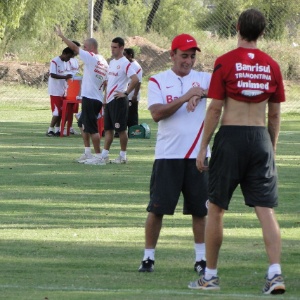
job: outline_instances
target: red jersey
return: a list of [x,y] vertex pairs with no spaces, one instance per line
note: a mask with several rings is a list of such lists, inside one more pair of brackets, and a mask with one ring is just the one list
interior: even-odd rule
[[219,100],[224,100],[227,96],[238,101],[253,102],[261,102],[269,98],[269,101],[278,103],[285,101],[285,96],[282,76],[278,63],[271,58],[270,56],[258,49],[241,48],[241,47],[227,53],[216,59],[208,93],[208,97]]

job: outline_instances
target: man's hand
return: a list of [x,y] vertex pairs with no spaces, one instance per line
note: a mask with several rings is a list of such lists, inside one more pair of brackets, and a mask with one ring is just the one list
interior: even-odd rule
[[60,25],[57,25],[57,23],[54,27],[54,32],[60,37],[64,36],[63,35],[61,30]]
[[204,149],[200,149],[200,150],[197,156],[196,161],[196,165],[197,169],[201,172],[206,171],[208,171],[208,167],[209,166],[205,165],[205,162],[207,154],[207,150],[205,147]]
[[118,98],[117,99],[126,97],[127,96],[124,92],[120,91],[115,91],[114,98]]
[[200,102],[200,100],[202,99],[197,96],[193,96],[188,102],[186,108],[188,112],[194,112],[195,109],[199,102]]
[[184,95],[186,95],[188,104],[187,103],[187,107],[186,107],[188,112],[193,112],[200,101],[200,100],[206,96],[206,92],[208,92],[200,87],[193,87]]

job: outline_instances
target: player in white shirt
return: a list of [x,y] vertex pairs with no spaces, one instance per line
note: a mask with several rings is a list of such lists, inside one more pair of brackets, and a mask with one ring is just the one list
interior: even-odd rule
[[48,130],[46,134],[48,136],[60,136],[59,128],[60,130],[60,125],[62,110],[63,102],[65,94],[66,79],[72,78],[72,74],[66,72],[66,67],[65,63],[69,61],[72,56],[73,58],[74,52],[68,47],[63,50],[61,55],[56,57],[51,60],[50,64],[48,84],[48,92],[50,96],[50,100],[52,113],[52,118]]
[[[195,255],[194,270],[202,274],[206,266],[204,237],[205,219],[207,212],[207,190],[208,174],[199,172],[196,167],[196,159],[200,146],[206,107],[206,95],[210,82],[211,74],[204,72],[199,72],[192,69],[196,60],[196,51],[200,51],[196,41],[193,37],[187,34],[180,34],[173,39],[170,53],[173,64],[173,68],[150,77],[148,87],[148,107],[154,121],[158,123],[158,128],[154,162],[150,184],[150,200],[147,208],[148,214],[145,227],[145,245],[144,256],[138,272],[150,272],[154,271],[155,250],[162,225],[163,215],[173,215],[181,193],[184,199],[183,214],[192,215]],[[197,107],[191,113],[187,109],[187,102],[193,98],[201,99]]]
[[129,101],[128,102],[128,117],[127,126],[128,128],[135,125],[138,125],[138,104],[140,100],[140,89],[142,81],[143,70],[139,63],[134,59],[135,54],[134,49],[130,48],[125,48],[124,50],[124,54],[126,58],[130,61],[132,66],[135,70],[139,80],[134,89],[128,96]]
[[[77,60],[75,52],[72,58],[67,62],[65,62],[66,72],[71,74],[73,75],[73,79],[79,72],[79,69],[80,67],[78,59]],[[72,126],[73,120],[72,118],[70,126],[70,134],[77,134],[77,133]],[[73,106],[73,112],[74,114],[78,113],[78,109],[79,105],[77,104]],[[80,43],[76,41],[71,41],[79,47],[82,45]],[[64,129],[64,134],[66,134],[66,129]],[[68,86],[66,83],[66,88],[67,90]]]
[[[102,104],[104,97],[104,81],[106,78],[108,65],[105,59],[98,52],[98,44],[96,40],[92,38],[85,40],[84,43],[83,49],[80,48],[74,43],[63,35],[59,26],[56,26],[56,34],[73,50],[75,54],[79,54],[80,59],[84,62],[84,67],[81,87],[82,105],[82,112],[78,122],[79,127],[82,127],[82,134],[85,150],[84,154],[76,161],[84,163],[95,158],[101,158],[100,143],[100,136],[98,130],[98,125],[97,121],[99,113],[102,108]],[[95,153],[95,157],[91,154],[90,139],[92,141]]]
[[[106,103],[104,119],[105,139],[104,146],[102,152],[102,159],[107,161],[109,156],[109,152],[114,136],[114,131],[119,132],[120,144],[121,149],[119,156],[111,162],[116,163],[126,163],[127,159],[126,155],[128,139],[127,132],[128,102],[128,96],[138,82],[139,80],[129,60],[123,55],[125,43],[123,39],[119,37],[113,39],[111,45],[112,59],[109,64],[109,69],[107,75]],[[129,80],[130,84],[128,86]]]

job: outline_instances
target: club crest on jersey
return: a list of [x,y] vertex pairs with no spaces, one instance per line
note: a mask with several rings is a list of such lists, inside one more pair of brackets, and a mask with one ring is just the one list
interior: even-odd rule
[[115,123],[115,128],[120,128],[120,124],[119,123]]
[[254,59],[255,56],[254,53],[248,53],[248,57],[251,59]]
[[193,82],[192,87],[200,87],[200,83],[198,82]]

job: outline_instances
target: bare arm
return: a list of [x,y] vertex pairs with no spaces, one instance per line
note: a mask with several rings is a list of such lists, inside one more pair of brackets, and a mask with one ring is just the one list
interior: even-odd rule
[[80,48],[70,40],[66,38],[63,34],[59,25],[56,25],[55,28],[55,32],[58,36],[62,38],[62,39],[71,50],[73,50],[74,53],[77,54],[79,53],[79,50]]
[[204,125],[204,130],[200,148],[196,161],[196,165],[199,171],[203,171],[208,170],[208,167],[204,165],[204,163],[207,153],[207,148],[216,128],[217,128],[222,112],[224,102],[225,101],[212,99],[212,100],[207,110]]
[[63,79],[68,80],[66,79],[72,78],[72,74],[63,75],[53,74],[55,73],[50,73],[50,76],[55,79]]
[[154,104],[149,107],[150,112],[154,121],[158,122],[163,119],[167,118],[174,114],[185,102],[189,101],[192,97],[196,96],[196,97],[200,98],[202,94],[202,89],[198,87],[192,87],[187,93],[180,97],[174,100],[167,104]]
[[136,102],[137,101],[137,97],[141,86],[141,82],[138,82],[135,87],[134,89],[134,93],[131,100],[132,102]]
[[135,74],[130,77],[131,80],[129,86],[128,86],[126,91],[124,92],[122,91],[116,91],[115,93],[115,97],[118,98],[122,98],[126,96],[125,92],[128,93],[126,94],[130,94],[131,90],[132,92],[133,90],[138,82],[139,82],[139,80],[136,74]]
[[276,148],[278,140],[280,128],[280,122],[281,120],[280,115],[281,111],[280,107],[280,103],[276,103],[268,102],[268,132],[269,132],[274,151],[275,154],[276,152]]

